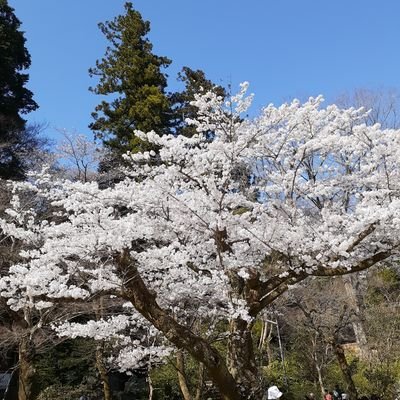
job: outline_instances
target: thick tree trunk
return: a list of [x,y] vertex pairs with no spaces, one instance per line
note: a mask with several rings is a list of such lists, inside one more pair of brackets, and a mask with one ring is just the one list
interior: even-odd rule
[[112,398],[111,394],[111,390],[109,381],[108,372],[104,363],[103,348],[101,344],[99,344],[96,348],[96,367],[99,373],[103,388],[104,400],[111,400]]
[[350,397],[351,400],[357,400],[358,396],[356,388],[353,380],[351,374],[348,363],[347,362],[344,351],[341,345],[336,343],[333,344],[335,353],[337,360],[345,381],[347,385],[348,393]]
[[180,389],[182,393],[184,400],[192,400],[186,377],[185,370],[184,356],[182,351],[178,350],[176,353],[176,362],[178,378]]
[[262,395],[261,381],[258,367],[256,363],[253,348],[253,343],[251,330],[252,328],[252,323],[249,323],[241,319],[237,319],[230,322],[230,333],[228,341],[227,356],[227,360],[228,368],[230,372],[240,388],[243,398],[250,399],[260,399]]
[[19,370],[18,393],[18,400],[33,400],[32,389],[33,379],[35,372],[33,364],[34,348],[29,337],[23,336],[20,341],[19,346]]

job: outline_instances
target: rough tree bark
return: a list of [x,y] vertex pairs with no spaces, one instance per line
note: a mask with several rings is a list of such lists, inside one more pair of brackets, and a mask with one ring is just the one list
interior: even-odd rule
[[245,398],[254,399],[258,399],[262,397],[262,393],[261,380],[259,374],[259,370],[256,362],[253,348],[252,331],[253,323],[250,323],[241,319],[236,319],[230,322],[230,331],[227,350],[227,364],[230,372],[237,383],[244,397]]
[[[104,362],[104,342],[99,342],[96,348],[96,367],[99,373],[100,379],[102,383],[103,388],[104,400],[111,400],[112,398],[111,390],[110,385],[108,373],[106,366]],[[96,303],[94,309],[97,321],[104,317],[104,299],[102,296],[98,299],[98,303]]]
[[104,400],[111,400],[112,398],[111,394],[111,390],[109,381],[108,372],[106,367],[104,363],[103,345],[99,344],[96,348],[96,367],[99,373],[103,388]]
[[35,370],[33,364],[34,351],[34,347],[28,335],[24,335],[20,340],[19,345],[19,368],[18,391],[18,400],[32,400],[33,376],[34,378]]

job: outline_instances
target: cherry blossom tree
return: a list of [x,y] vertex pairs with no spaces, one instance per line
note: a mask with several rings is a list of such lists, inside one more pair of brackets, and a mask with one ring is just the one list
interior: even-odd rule
[[[94,339],[97,343],[96,352],[96,367],[99,373],[103,388],[104,400],[111,400],[112,396],[108,373],[112,369],[130,373],[132,370],[145,369],[149,372],[155,366],[160,365],[171,352],[172,348],[164,345],[159,338],[159,332],[146,320],[139,314],[133,311],[129,313],[131,305],[127,303],[128,310],[126,314],[122,313],[108,317],[104,316],[96,320],[90,320],[86,323],[68,322],[53,324],[53,327],[60,336],[74,339],[78,337]],[[150,392],[152,389],[151,380],[149,385]]]
[[[50,203],[35,190],[31,191],[32,186],[29,182],[14,186],[14,190],[10,193],[11,184],[2,186],[7,195],[2,198],[5,204],[8,196],[9,209],[1,210],[4,214],[0,220],[1,235],[0,260],[1,272],[0,289],[2,293],[0,300],[3,315],[0,333],[3,350],[8,348],[18,348],[18,363],[15,368],[18,372],[18,400],[28,400],[33,398],[33,383],[35,376],[34,358],[39,350],[62,341],[55,336],[71,338],[90,338],[96,341],[96,365],[103,387],[104,400],[112,399],[108,375],[109,370],[117,368],[123,372],[146,367],[149,371],[172,351],[159,340],[154,328],[138,313],[132,313],[130,303],[124,304],[120,301],[108,298],[105,308],[103,296],[97,296],[88,303],[75,294],[53,298],[51,302],[39,300],[40,296],[35,291],[42,276],[26,277],[24,268],[17,262],[25,259],[25,251],[39,251],[42,244],[42,228],[50,223],[54,225],[61,214],[54,211]],[[89,319],[89,323],[70,322],[83,317]],[[107,317],[114,314],[117,307],[119,311],[118,315]],[[19,299],[18,305],[12,300]]]
[[[365,112],[360,109],[341,109],[334,105],[322,107],[323,97],[311,98],[303,104],[296,100],[278,107],[267,105],[256,119],[242,118],[251,103],[252,96],[246,96],[247,84],[243,84],[240,93],[227,101],[212,93],[196,97],[194,104],[199,110],[198,119],[191,121],[199,134],[189,137],[137,132],[138,137],[155,145],[158,150],[125,156],[132,165],[126,172],[127,178],[111,187],[101,190],[95,182],[56,182],[45,172],[25,185],[50,202],[58,209],[58,222],[34,222],[23,229],[15,228],[14,234],[27,241],[40,240],[39,248],[23,252],[26,261],[17,263],[1,281],[1,293],[16,310],[28,303],[33,307],[50,307],[55,300],[72,298],[90,301],[99,296],[116,296],[134,307],[133,315],[139,314],[178,349],[185,351],[204,366],[209,377],[226,400],[258,399],[262,397],[260,374],[253,351],[252,330],[256,317],[284,292],[309,277],[328,277],[362,271],[374,265],[398,258],[400,241],[400,130],[381,130],[379,125],[368,126],[363,123]],[[207,332],[194,332],[191,328],[196,317],[205,321],[210,317],[227,324],[227,353],[225,358],[208,340]],[[132,347],[130,357],[136,357]]]
[[74,132],[69,132],[64,129],[58,129],[63,138],[58,145],[56,151],[59,155],[59,159],[66,167],[71,179],[86,182],[93,179],[96,175],[95,171],[104,153],[102,148],[94,142],[89,140],[85,135]]
[[[23,250],[40,248],[40,236],[33,232],[38,232],[36,228],[32,229],[37,220],[46,215],[46,206],[42,203],[40,208],[36,198],[25,188],[17,195],[11,192],[10,185],[2,182],[0,233],[0,252],[1,290],[6,286],[9,293],[1,297],[0,302],[2,316],[0,325],[1,349],[3,353],[18,353],[18,362],[13,369],[13,373],[18,370],[18,400],[26,400],[31,398],[35,373],[33,361],[36,355],[45,349],[55,345],[60,341],[51,328],[51,324],[58,320],[64,322],[79,312],[75,306],[72,310],[70,304],[55,304],[43,303],[36,301],[34,307],[31,300],[32,296],[22,280],[19,285],[7,288],[8,276],[17,274],[15,270],[20,262],[24,261]],[[20,296],[19,290],[25,291],[26,302],[15,308],[12,299],[14,291],[15,296]],[[33,233],[28,241],[25,235],[29,230]]]

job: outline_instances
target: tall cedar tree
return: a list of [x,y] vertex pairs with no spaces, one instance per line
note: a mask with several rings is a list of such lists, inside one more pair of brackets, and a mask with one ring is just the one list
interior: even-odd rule
[[99,81],[96,87],[89,89],[96,94],[112,96],[113,100],[109,101],[104,100],[97,106],[92,114],[95,121],[88,126],[94,131],[96,137],[101,139],[110,152],[114,160],[127,151],[137,152],[149,149],[147,144],[134,137],[134,130],[138,129],[146,132],[152,130],[166,133],[170,132],[171,109],[169,99],[165,91],[167,84],[167,77],[161,70],[168,67],[171,62],[168,58],[155,55],[152,51],[152,45],[146,36],[150,30],[150,23],[143,20],[141,14],[133,8],[132,3],[128,2],[125,5],[125,14],[117,17],[112,21],[99,24],[100,29],[110,43],[106,50],[105,57],[96,62],[96,67],[89,70],[90,76],[97,76]]
[[105,57],[96,63],[96,67],[89,70],[90,75],[99,77],[99,84],[90,91],[102,95],[111,95],[112,101],[102,101],[92,114],[95,121],[89,126],[109,151],[100,164],[100,171],[107,171],[121,164],[121,155],[128,151],[135,152],[154,149],[133,135],[136,129],[147,131],[154,130],[158,133],[192,136],[196,129],[185,122],[185,118],[195,118],[198,109],[190,104],[196,93],[213,90],[222,97],[226,97],[225,89],[216,85],[207,79],[203,71],[184,67],[178,75],[178,80],[184,83],[185,87],[182,92],[166,93],[167,75],[161,70],[170,66],[171,60],[152,54],[152,45],[146,36],[150,30],[150,23],[143,20],[139,12],[133,9],[132,3],[125,3],[125,14],[105,23],[100,23],[99,27],[111,44],[106,50]]
[[27,131],[25,126],[26,122],[20,115],[35,110],[38,106],[34,100],[32,92],[25,87],[29,77],[28,74],[20,72],[29,68],[31,62],[30,55],[25,46],[25,39],[23,33],[19,29],[21,24],[14,13],[14,9],[9,6],[6,0],[0,0],[0,177],[8,179],[21,179],[24,175],[24,163],[20,156],[23,149],[26,145],[26,140],[31,141],[33,136]]

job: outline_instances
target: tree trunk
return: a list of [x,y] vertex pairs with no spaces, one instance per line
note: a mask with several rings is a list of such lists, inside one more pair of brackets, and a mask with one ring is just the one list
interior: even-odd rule
[[104,400],[110,400],[112,399],[110,386],[108,374],[106,367],[104,363],[103,354],[103,347],[100,343],[96,348],[96,367],[99,373],[103,388]]
[[253,343],[251,330],[252,328],[252,323],[249,323],[241,319],[237,319],[230,322],[230,333],[228,341],[227,354],[227,359],[228,369],[242,391],[243,398],[248,399],[260,399],[262,396],[261,379],[260,379],[258,367],[256,363],[253,348]]
[[153,391],[154,393],[153,383],[150,375],[150,371],[148,371],[148,375],[147,379],[149,388],[149,393],[148,400],[152,400],[153,398]]
[[262,358],[262,365],[268,365],[272,363],[273,359],[273,357],[270,343],[272,338],[273,326],[273,324],[272,324],[267,321],[263,319],[262,322],[262,330],[260,338],[259,346],[259,350],[262,354],[264,349],[265,349],[267,356],[266,364]]
[[[104,361],[104,341],[99,341],[96,347],[96,367],[99,373],[100,379],[102,383],[103,388],[104,400],[111,400],[112,397],[107,368],[106,367]],[[95,303],[94,309],[97,321],[104,317],[104,298],[101,296],[98,301],[98,303]]]
[[33,367],[34,348],[29,337],[27,336],[23,336],[20,341],[19,346],[19,369],[18,392],[18,400],[32,400],[32,389],[33,379],[35,372],[34,365]]
[[336,357],[343,376],[348,388],[348,393],[350,397],[351,400],[357,400],[358,396],[356,388],[353,380],[351,374],[348,363],[347,362],[344,351],[341,345],[337,343],[334,343],[333,345]]
[[201,363],[199,363],[198,377],[198,381],[197,386],[195,400],[201,400],[203,391],[204,377],[204,365]]
[[317,364],[315,365],[316,367],[318,379],[319,384],[322,396],[322,398],[325,394],[325,389],[324,385],[321,371],[321,367]]
[[184,400],[192,400],[186,377],[185,370],[184,356],[182,351],[178,350],[176,353],[176,361],[177,371],[180,389],[182,393]]
[[272,364],[273,360],[273,353],[271,348],[271,344],[273,328],[273,324],[266,322],[267,325],[265,326],[269,327],[269,329],[265,344],[266,352],[267,353],[268,365]]
[[321,365],[323,364],[319,362],[318,355],[318,350],[317,341],[319,340],[319,336],[320,335],[316,334],[315,335],[312,339],[313,355],[313,359],[314,363],[317,373],[319,386],[321,391],[322,397],[323,398],[325,394],[325,389],[322,376],[322,370]]
[[355,335],[356,341],[360,348],[361,354],[367,354],[367,336],[365,332],[364,325],[364,303],[361,295],[360,294],[360,282],[351,276],[343,276],[342,278],[344,283],[345,289],[349,297],[351,305],[356,314],[356,318],[354,320],[352,324]]

